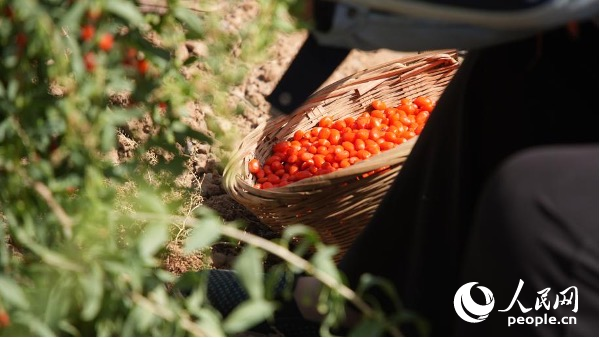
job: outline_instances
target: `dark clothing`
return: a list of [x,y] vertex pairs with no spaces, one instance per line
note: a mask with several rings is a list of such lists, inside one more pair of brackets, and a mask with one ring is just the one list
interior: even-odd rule
[[[599,305],[598,300],[598,223],[598,144],[586,146],[579,145],[540,147],[533,148],[517,153],[505,161],[488,182],[478,202],[463,264],[463,274],[459,279],[459,285],[469,282],[477,281],[492,291],[496,302],[494,310],[483,322],[475,324],[468,323],[460,319],[455,320],[456,334],[463,336],[479,336],[493,334],[503,336],[598,336]],[[575,316],[577,324],[516,325],[508,326],[508,317],[531,316],[543,317],[545,313],[560,318]],[[578,308],[574,309],[574,304],[555,306],[557,294],[572,286],[576,286],[578,290]],[[524,282],[518,298],[524,307],[533,309],[524,314],[516,303],[507,313],[496,312],[508,308],[515,293],[520,279]],[[549,309],[541,306],[535,311],[538,292],[550,287],[547,298]]]
[[[545,334],[558,335],[569,332],[560,326],[544,328],[518,325],[502,331],[487,330],[485,323],[505,314],[495,311],[510,299],[496,297],[497,306],[485,322],[456,324],[459,319],[453,308],[453,299],[458,288],[466,282],[483,280],[484,276],[493,276],[494,283],[515,291],[519,278],[536,291],[551,286],[554,293],[581,282],[579,301],[595,307],[595,312],[581,314],[576,326],[598,332],[598,156],[590,156],[589,163],[580,159],[571,166],[584,162],[582,177],[590,183],[585,194],[573,194],[566,190],[563,199],[572,200],[571,204],[585,203],[590,209],[564,209],[562,217],[568,220],[580,216],[585,225],[565,223],[572,233],[589,233],[589,249],[583,257],[536,246],[539,242],[525,243],[538,255],[507,256],[508,243],[498,243],[502,247],[488,247],[467,251],[468,244],[490,235],[486,231],[503,232],[503,242],[516,240],[508,230],[515,227],[500,222],[492,229],[493,224],[477,224],[474,215],[486,183],[503,162],[517,152],[539,146],[565,145],[582,146],[598,143],[598,28],[593,23],[580,26],[579,38],[574,38],[563,28],[530,39],[469,52],[455,77],[444,92],[406,163],[371,221],[341,261],[340,268],[348,275],[351,285],[355,285],[360,275],[366,272],[388,278],[394,283],[405,306],[420,313],[430,322],[433,335],[451,335],[469,331],[462,326],[472,325],[482,329],[480,335],[510,335]],[[543,175],[530,171],[524,173],[532,180],[518,181],[524,191],[555,182],[562,176]],[[534,210],[530,219],[519,226],[530,227],[532,232],[550,233],[552,217],[542,217]],[[585,261],[585,267],[596,267],[569,280],[565,278],[551,279],[568,273],[561,269]],[[536,279],[534,266],[540,264],[538,256],[544,256],[543,263],[557,272]],[[564,248],[579,246],[581,236],[552,237]],[[480,207],[490,213],[485,220],[499,218],[510,211],[490,208]],[[512,271],[496,270],[496,266],[516,266],[517,262],[524,268]],[[483,266],[473,263],[480,253],[490,262]],[[536,293],[527,295],[535,300]]]

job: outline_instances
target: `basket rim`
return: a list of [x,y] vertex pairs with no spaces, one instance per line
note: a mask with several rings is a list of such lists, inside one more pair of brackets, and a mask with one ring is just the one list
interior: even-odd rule
[[[308,189],[312,190],[324,188],[348,177],[353,177],[388,165],[392,166],[400,164],[405,160],[397,160],[404,155],[408,155],[418,138],[414,137],[406,142],[372,157],[367,161],[362,161],[351,166],[331,173],[315,176],[298,181],[282,187],[276,187],[269,189],[257,189],[247,182],[244,177],[243,166],[247,157],[254,157],[254,153],[260,144],[265,141],[264,131],[270,126],[279,125],[280,130],[283,126],[286,126],[295,116],[314,113],[315,108],[329,100],[334,100],[337,95],[332,97],[327,95],[337,91],[343,91],[342,95],[357,90],[356,86],[371,81],[373,77],[364,78],[362,77],[378,71],[387,67],[394,67],[398,69],[374,76],[376,78],[388,79],[393,76],[404,77],[408,78],[421,73],[423,69],[426,71],[440,64],[445,65],[454,69],[458,67],[458,51],[454,49],[423,52],[413,56],[395,59],[360,71],[334,82],[316,91],[300,106],[290,114],[270,119],[262,123],[244,137],[229,160],[223,172],[223,185],[228,194],[238,194],[237,190],[241,189],[251,193],[254,197],[259,198],[271,199],[288,195],[297,196]],[[253,151],[243,151],[250,139],[258,135],[264,135],[249,144],[255,146]]]
[[[454,64],[458,64],[458,50],[454,49],[446,49],[444,50],[430,51],[407,57],[399,58],[388,61],[362,70],[338,80],[317,90],[306,99],[304,103],[291,113],[289,116],[292,116],[300,112],[305,111],[312,107],[311,103],[323,101],[323,95],[336,90],[349,87],[354,84],[368,81],[368,79],[358,80],[369,73],[373,73],[380,69],[396,65],[403,68],[396,72],[401,75],[400,70],[410,70],[410,66],[404,65],[420,61],[432,63],[433,59]],[[377,77],[387,77],[392,74],[382,74]],[[345,85],[347,81],[355,80],[354,81]],[[410,75],[404,74],[405,78]],[[415,64],[413,67],[417,67]]]

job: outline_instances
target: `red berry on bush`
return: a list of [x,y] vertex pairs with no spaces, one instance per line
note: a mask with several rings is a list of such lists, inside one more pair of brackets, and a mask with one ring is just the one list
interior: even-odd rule
[[0,328],[6,327],[10,326],[10,318],[8,314],[3,310],[1,310],[0,313]]
[[19,49],[21,50],[25,48],[27,43],[27,36],[25,33],[21,32],[16,35],[16,43]]
[[137,65],[137,51],[136,49],[132,47],[128,47],[125,52],[124,54],[122,63],[126,66],[132,66]]
[[139,60],[137,64],[137,69],[140,74],[143,75],[148,71],[149,67],[149,62],[145,59],[141,59],[143,60]]
[[90,41],[93,37],[95,33],[95,29],[94,26],[90,25],[83,25],[81,29],[81,39],[84,41]]
[[167,108],[167,103],[163,102],[159,102],[158,105],[159,110],[162,112],[166,112]]
[[108,52],[109,51],[112,49],[114,42],[114,38],[112,34],[108,33],[106,33],[100,38],[99,43],[99,48],[103,50]]
[[89,52],[84,55],[84,62],[86,69],[88,72],[92,72],[95,68],[96,64],[95,55],[91,52]]
[[14,13],[11,7],[12,6],[6,5],[3,10],[3,15],[11,20],[14,18]]

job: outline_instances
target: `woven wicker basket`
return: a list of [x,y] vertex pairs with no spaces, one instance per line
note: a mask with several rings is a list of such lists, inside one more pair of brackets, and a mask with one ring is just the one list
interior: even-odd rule
[[[324,243],[338,246],[340,250],[337,259],[342,255],[369,221],[383,196],[390,186],[416,141],[416,137],[403,144],[346,168],[325,175],[317,176],[295,182],[284,187],[262,190],[253,187],[254,180],[248,169],[248,161],[257,157],[262,163],[268,157],[274,144],[292,137],[296,130],[307,130],[315,126],[321,117],[328,115],[335,120],[350,116],[356,117],[366,110],[374,99],[380,99],[389,104],[396,105],[404,97],[412,98],[421,95],[437,100],[459,66],[456,50],[425,53],[383,64],[373,68],[364,70],[327,86],[316,92],[299,108],[291,115],[278,118],[265,123],[246,136],[225,169],[223,184],[227,193],[257,216],[263,223],[278,231],[291,224],[304,224],[316,229]],[[390,170],[358,180],[357,176],[379,168],[390,165]]]

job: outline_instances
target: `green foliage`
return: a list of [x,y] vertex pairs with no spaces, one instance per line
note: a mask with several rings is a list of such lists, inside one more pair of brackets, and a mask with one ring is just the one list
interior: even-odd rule
[[[178,149],[190,138],[217,145],[225,155],[235,139],[216,122],[240,113],[240,106],[227,106],[228,89],[242,81],[253,64],[263,59],[276,32],[296,29],[286,16],[289,6],[297,6],[297,1],[261,0],[257,18],[234,30],[222,26],[227,6],[219,1],[203,1],[199,12],[172,0],[159,12],[142,12],[136,2],[116,0],[0,0],[0,188],[0,315],[9,314],[10,323],[0,321],[0,334],[16,336],[59,335],[112,336],[170,336],[235,334],[271,317],[277,306],[268,287],[274,282],[263,278],[264,247],[248,247],[234,264],[251,298],[224,319],[209,304],[205,295],[206,282],[197,274],[174,275],[163,269],[162,260],[166,244],[173,239],[173,224],[181,219],[182,199],[165,200],[170,185],[186,168]],[[224,224],[216,213],[206,208],[199,208],[185,219],[190,232],[182,248],[188,253],[203,250],[221,238],[223,227],[237,228],[237,224]],[[127,162],[115,165],[108,154],[117,147],[117,135],[129,121],[149,117],[155,131],[146,142],[140,142]],[[195,131],[183,122],[190,100],[210,105],[216,115],[206,117],[210,132]],[[326,322],[330,328],[343,316],[343,299],[333,290],[322,300],[322,309],[330,313]],[[332,248],[316,245],[319,249],[313,258],[313,264],[342,282],[332,262]],[[209,53],[180,59],[177,48],[190,39],[202,39]],[[318,243],[318,238],[306,228],[293,228],[294,233]],[[190,294],[184,298],[171,294],[170,285],[190,289]],[[293,264],[281,270],[282,275],[300,272]],[[185,73],[181,70],[198,62],[203,69]],[[159,154],[151,166],[144,157],[150,151]],[[379,332],[366,325],[362,332]],[[148,175],[159,179],[158,184],[147,179]],[[291,240],[291,233],[284,236],[283,242]],[[303,255],[309,246],[300,246]],[[235,7],[235,0],[226,4]]]
[[[170,240],[171,215],[177,214],[182,202],[165,203],[163,189],[148,183],[140,173],[167,171],[171,182],[186,169],[177,147],[190,138],[226,146],[218,129],[210,135],[193,130],[180,121],[187,115],[186,104],[196,99],[211,104],[217,114],[227,116],[226,97],[229,88],[243,79],[251,61],[266,56],[260,49],[267,45],[276,32],[265,18],[271,16],[269,1],[257,23],[249,23],[239,32],[222,30],[217,24],[226,13],[218,11],[195,11],[171,0],[163,13],[142,12],[135,2],[110,0],[49,1],[15,0],[0,2],[0,141],[0,256],[0,311],[10,314],[10,326],[0,328],[3,335],[170,335],[223,334],[221,320],[208,306],[204,298],[198,296],[183,300],[170,296],[165,287],[178,279],[161,268],[161,257],[166,243]],[[148,141],[139,145],[129,162],[115,166],[107,155],[117,144],[117,133],[127,122],[148,115],[156,132]],[[191,251],[207,247],[219,237],[220,218],[214,213],[206,212],[192,224],[194,230],[185,247]],[[204,38],[209,54],[186,59],[176,57],[178,46],[192,38]],[[147,164],[142,155],[157,147],[176,156],[160,158],[153,167]],[[181,69],[194,62],[216,65],[214,69],[184,75]],[[228,48],[242,37],[250,45],[243,55],[233,56]],[[229,333],[241,327],[235,318],[226,321]],[[135,190],[122,194],[124,182],[134,182]],[[204,2],[208,9],[219,2]],[[233,70],[227,74],[220,74],[221,69]]]

